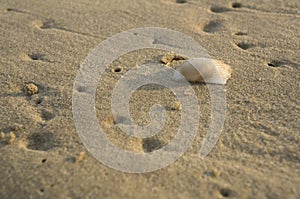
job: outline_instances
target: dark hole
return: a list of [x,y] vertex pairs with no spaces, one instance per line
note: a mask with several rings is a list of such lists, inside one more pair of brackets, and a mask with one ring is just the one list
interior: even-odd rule
[[51,19],[47,21],[43,23],[44,24],[40,27],[43,29],[48,29],[56,27],[55,26],[55,21]]
[[285,61],[275,60],[271,60],[267,65],[271,67],[280,67],[286,64],[286,62]]
[[42,60],[44,55],[43,54],[35,53],[37,54],[33,54],[27,55],[33,60]]
[[35,53],[33,54],[29,54],[28,56],[33,60],[37,60],[47,62],[52,62],[46,58],[44,54],[39,53]]
[[242,42],[240,43],[238,43],[237,46],[244,50],[246,50],[252,47],[253,47],[253,45],[248,43]]
[[203,28],[204,33],[205,32],[212,33],[219,31],[221,31],[223,27],[223,25],[221,21],[210,21],[210,22],[206,24]]
[[43,158],[42,163],[44,163],[48,160],[46,159],[44,159]]
[[40,189],[40,192],[44,192],[44,189]]
[[88,91],[87,90],[87,88],[83,86],[79,86],[78,88],[77,86],[77,91],[81,93],[84,92]]
[[36,104],[41,104],[43,100],[41,99],[37,99],[36,102]]
[[69,157],[65,159],[66,162],[75,163],[76,163],[76,158],[74,157]]
[[113,72],[114,72],[118,73],[122,71],[122,68],[118,67],[114,69],[113,68]]
[[272,63],[268,63],[268,66],[275,67],[277,67]]
[[138,35],[138,33],[133,33],[134,35]]
[[240,36],[247,35],[247,33],[241,32],[237,32],[234,34]]
[[285,63],[283,63],[279,61],[274,60],[274,61],[268,63],[267,65],[271,67],[279,67],[283,65]]
[[176,3],[187,3],[187,0],[176,0]]
[[229,197],[231,194],[231,190],[227,189],[222,189],[221,188],[220,193],[223,197]]
[[156,150],[158,150],[164,146],[164,143],[158,139],[156,139],[152,137],[151,138],[147,138],[143,140],[143,145],[142,145],[144,152],[152,152]]
[[47,110],[43,110],[41,114],[42,118],[45,120],[50,120],[54,118],[55,117],[54,113],[51,112]]
[[246,104],[249,104],[251,102],[248,100],[244,100],[245,105]]
[[242,4],[237,2],[233,3],[232,2],[232,7],[235,8],[241,8],[242,6]]
[[11,12],[9,11],[15,12],[26,13],[26,12],[16,9],[12,8],[7,8],[6,11]]
[[12,8],[7,8],[6,11],[11,12],[16,12],[23,13],[27,13],[24,11]]
[[228,8],[224,7],[216,6],[212,6],[211,9],[212,12],[218,13],[227,12],[225,11],[230,11]]

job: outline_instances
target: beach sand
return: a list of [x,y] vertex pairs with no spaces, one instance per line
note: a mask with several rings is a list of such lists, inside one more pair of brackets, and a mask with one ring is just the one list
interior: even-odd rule
[[[300,120],[300,56],[300,2],[296,0],[232,1],[225,0],[207,1],[189,0],[185,1],[167,0],[118,0],[86,1],[80,0],[66,1],[52,0],[40,1],[26,0],[22,1],[12,0],[0,2],[0,133],[0,198],[202,198],[264,198],[268,199],[285,198],[295,199],[300,197],[299,185],[300,181]],[[200,159],[197,153],[210,123],[210,100],[206,84],[192,84],[199,101],[200,121],[196,138],[187,152],[172,164],[160,170],[148,173],[132,174],[111,169],[98,161],[86,150],[76,131],[72,113],[72,100],[73,86],[77,72],[81,64],[91,51],[102,41],[120,32],[139,27],[158,27],[171,29],[184,33],[198,42],[212,57],[232,66],[233,71],[231,79],[226,83],[227,108],[226,119],[222,133],[215,147],[204,159]],[[143,64],[150,60],[158,63],[164,52],[153,49],[144,49],[124,55],[109,66],[97,89],[95,105],[99,122],[104,128],[108,138],[119,147],[139,153],[154,151],[169,143],[174,136],[180,121],[180,111],[175,96],[168,90],[156,87],[140,89],[132,96],[130,105],[132,117],[140,124],[146,124],[150,121],[147,112],[152,105],[158,103],[166,107],[170,119],[159,135],[143,140],[127,136],[117,128],[111,115],[110,106],[111,93],[120,77],[138,64]],[[118,122],[124,122],[123,118]]]

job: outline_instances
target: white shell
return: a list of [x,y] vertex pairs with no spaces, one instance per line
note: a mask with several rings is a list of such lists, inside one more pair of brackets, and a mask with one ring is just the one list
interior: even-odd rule
[[187,80],[191,82],[202,82],[216,84],[226,84],[227,80],[231,77],[232,70],[230,66],[218,60],[211,59],[202,57],[203,58],[196,58],[185,61],[187,62],[182,63],[174,74],[174,79],[177,80],[181,80],[185,78]]

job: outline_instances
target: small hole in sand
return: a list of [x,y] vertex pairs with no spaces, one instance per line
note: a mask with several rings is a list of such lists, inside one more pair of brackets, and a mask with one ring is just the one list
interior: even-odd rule
[[239,36],[243,36],[248,34],[244,32],[243,32],[236,32],[235,35]]
[[187,3],[187,0],[176,0],[176,3],[181,3],[179,4]]
[[28,56],[33,60],[43,60],[44,55],[39,53],[34,53],[36,54],[29,54]]
[[273,60],[267,64],[268,66],[273,67],[281,67],[284,63],[278,60]]
[[219,31],[222,30],[223,26],[222,22],[221,21],[213,20],[214,21],[210,21],[203,27],[203,31],[209,33],[214,33]]
[[224,188],[220,190],[220,194],[224,197],[230,197],[232,195],[232,191],[230,189]]
[[81,93],[88,91],[87,90],[87,88],[83,86],[79,86],[78,88],[77,86],[77,91]]
[[276,66],[272,63],[268,63],[268,66],[274,67],[278,67]]
[[164,143],[158,139],[151,137],[149,138],[147,138],[143,140],[143,145],[142,145],[144,152],[152,152],[156,150],[158,150],[164,146]]
[[40,189],[40,193],[41,191],[43,194],[44,190],[45,189]]
[[66,162],[75,163],[76,163],[76,158],[74,157],[69,157],[65,159]]
[[39,28],[46,29],[50,29],[55,27],[55,21],[51,19],[47,21],[43,23],[43,25]]
[[44,163],[48,160],[46,159],[44,159],[40,162]]
[[240,48],[244,50],[246,50],[252,47],[253,47],[253,45],[248,43],[242,42],[235,44]]
[[34,53],[32,54],[28,54],[29,59],[36,61],[40,61],[47,62],[51,63],[53,61],[51,61],[48,59],[47,59],[45,55],[40,53]]
[[6,11],[9,12],[13,12],[26,13],[25,11],[20,10],[12,8],[7,8]]
[[41,104],[43,101],[42,99],[37,99],[36,102],[37,105]]
[[42,119],[47,121],[53,119],[55,116],[55,114],[51,111],[44,109],[46,110],[42,110],[41,115]]
[[211,7],[211,11],[215,13],[220,13],[230,11],[228,8],[215,5]]
[[241,8],[242,6],[242,4],[237,2],[233,3],[232,2],[232,7],[235,8]]
[[117,67],[112,70],[112,71],[116,73],[118,73],[122,72],[122,68],[121,67]]

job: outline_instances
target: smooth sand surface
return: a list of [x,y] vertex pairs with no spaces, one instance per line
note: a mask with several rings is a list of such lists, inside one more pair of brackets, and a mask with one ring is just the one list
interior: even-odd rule
[[[296,0],[213,1],[189,0],[185,1],[167,0],[110,0],[94,1],[74,0],[70,1],[52,0],[39,1],[27,0],[12,0],[0,2],[0,133],[0,198],[215,198],[260,198],[273,199],[286,198],[295,199],[300,197],[300,133],[300,97],[300,2]],[[231,66],[233,70],[232,77],[225,86],[226,90],[228,110],[223,131],[216,146],[206,158],[200,159],[197,154],[210,122],[210,107],[208,91],[205,84],[192,84],[198,97],[201,112],[198,133],[189,150],[174,163],[165,168],[151,173],[135,174],[126,173],[109,168],[97,161],[85,148],[76,132],[72,112],[72,93],[77,70],[90,51],[102,41],[120,32],[134,28],[151,26],[167,28],[179,31],[193,38],[215,58]],[[144,49],[125,55],[110,65],[98,87],[96,97],[97,116],[111,141],[120,147],[140,153],[156,150],[169,143],[178,127],[180,108],[172,107],[176,102],[176,98],[169,90],[150,86],[140,89],[132,96],[130,104],[133,118],[140,124],[146,124],[150,121],[147,112],[151,105],[158,103],[171,108],[167,109],[170,120],[160,134],[152,138],[142,140],[126,136],[116,127],[115,122],[124,122],[124,118],[114,122],[111,118],[110,99],[111,93],[119,78],[133,67],[150,61],[159,63],[160,58],[165,52],[148,49]],[[122,67],[121,71],[113,71],[117,67]]]

